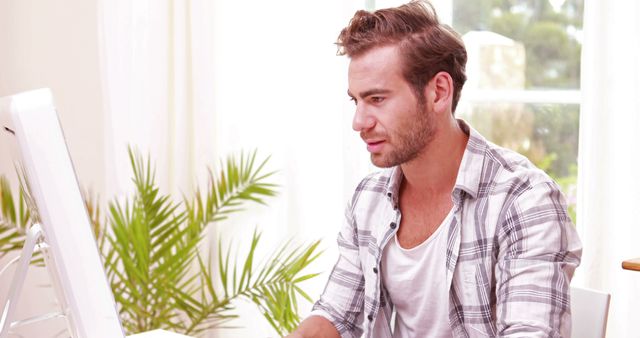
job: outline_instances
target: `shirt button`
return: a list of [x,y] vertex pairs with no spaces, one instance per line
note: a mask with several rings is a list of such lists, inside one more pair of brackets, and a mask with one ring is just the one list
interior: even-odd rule
[[376,275],[378,272],[378,271],[377,267],[375,267],[374,266],[373,271]]
[[396,223],[395,222],[391,222],[390,224],[390,228],[393,229],[397,228],[396,227]]
[[373,315],[371,314],[370,313],[367,317],[368,320],[371,321],[373,320]]

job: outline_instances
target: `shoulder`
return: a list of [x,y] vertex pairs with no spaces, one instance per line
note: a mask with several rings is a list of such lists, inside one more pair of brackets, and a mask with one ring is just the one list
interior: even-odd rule
[[547,184],[556,187],[552,179],[542,170],[538,168],[526,157],[512,150],[497,145],[487,140],[478,132],[467,126],[470,135],[464,155],[456,184],[461,190],[465,190],[473,199],[483,200],[490,199],[494,202],[505,199],[505,200],[522,193],[539,184]]
[[488,142],[485,151],[485,156],[480,181],[479,198],[478,203],[487,202],[498,216],[496,220],[498,224],[512,224],[529,221],[532,215],[539,220],[553,220],[559,222],[571,222],[568,213],[566,200],[557,183],[546,173],[535,165],[524,156],[514,151],[492,144]]
[[487,141],[485,164],[483,166],[483,178],[489,182],[483,182],[492,186],[494,190],[505,191],[517,195],[522,194],[536,187],[543,186],[549,189],[559,190],[559,188],[553,179],[541,169],[537,167],[527,158],[523,155],[512,150],[501,147]]
[[[518,238],[526,232],[533,238],[542,241],[546,240],[551,241],[558,236],[567,237],[566,231],[573,231],[572,222],[568,212],[566,200],[557,183],[546,173],[521,154],[489,143],[487,150],[487,164],[484,169],[490,172],[495,172],[494,181],[487,197],[491,200],[501,200],[498,221],[500,228],[500,234],[507,239]],[[515,232],[521,234],[516,236]]]

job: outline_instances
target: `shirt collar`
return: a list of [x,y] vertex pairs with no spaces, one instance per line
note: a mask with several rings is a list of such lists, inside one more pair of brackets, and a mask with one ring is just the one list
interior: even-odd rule
[[454,196],[461,191],[464,191],[474,198],[477,198],[480,188],[481,177],[483,170],[487,145],[487,140],[475,130],[468,125],[464,120],[458,119],[458,122],[463,131],[469,135],[469,137],[461,162],[458,172],[454,189]]
[[396,166],[392,168],[391,167],[389,177],[389,181],[387,185],[386,195],[394,207],[397,207],[398,203],[399,191],[403,177],[403,174],[400,166]]

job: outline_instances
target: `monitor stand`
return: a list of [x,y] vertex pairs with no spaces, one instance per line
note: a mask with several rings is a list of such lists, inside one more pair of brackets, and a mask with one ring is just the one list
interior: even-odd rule
[[[25,242],[18,260],[18,264],[12,280],[7,300],[3,308],[2,318],[0,316],[0,338],[7,338],[11,332],[18,327],[60,317],[66,317],[64,311],[48,313],[43,315],[13,322],[19,297],[23,287],[33,254],[37,251],[46,251],[48,246],[44,241],[44,237],[42,229],[39,224],[33,224],[29,229],[26,234]],[[47,257],[45,252],[45,265],[48,266]],[[15,260],[7,264],[11,266]]]
[[[64,310],[57,312],[53,312],[26,319],[14,321],[15,310],[24,284],[31,260],[35,252],[44,252],[45,264],[48,268],[50,277],[57,282],[56,275],[51,267],[51,262],[49,259],[46,251],[48,247],[45,240],[42,228],[39,224],[33,224],[27,232],[21,254],[18,258],[18,264],[12,280],[9,293],[0,320],[0,338],[8,338],[12,331],[22,326],[33,324],[52,319],[64,317],[67,321],[67,325],[73,325],[67,320],[69,319]],[[179,334],[162,330],[155,330],[128,336],[126,338],[189,338],[191,337]],[[65,299],[55,287],[59,302]],[[15,264],[15,260],[8,263],[7,265]],[[66,306],[62,303],[63,310]],[[6,270],[7,266],[2,270]]]

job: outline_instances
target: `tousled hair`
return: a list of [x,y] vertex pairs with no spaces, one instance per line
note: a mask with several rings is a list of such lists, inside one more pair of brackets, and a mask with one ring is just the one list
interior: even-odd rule
[[451,112],[455,112],[461,90],[466,80],[465,69],[467,58],[466,49],[459,35],[448,26],[440,23],[434,8],[429,2],[422,0],[414,0],[406,4],[393,8],[382,9],[372,12],[361,10],[357,11],[347,26],[341,32],[336,43],[338,47],[338,55],[345,55],[352,58],[357,57],[376,47],[392,45],[398,46],[403,63],[401,67],[404,79],[410,84],[419,101],[423,103],[425,99],[423,90],[426,85],[437,73],[442,71],[446,72],[452,77],[454,89]]

